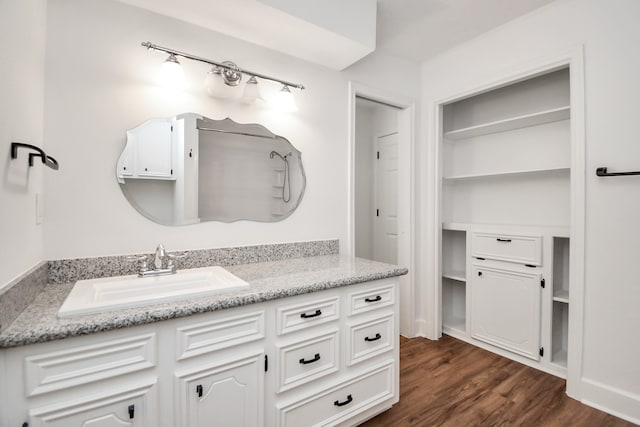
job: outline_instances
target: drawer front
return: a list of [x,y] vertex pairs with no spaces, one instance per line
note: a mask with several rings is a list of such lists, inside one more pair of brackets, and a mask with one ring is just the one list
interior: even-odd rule
[[349,366],[363,361],[375,356],[393,349],[394,347],[394,334],[393,313],[387,316],[355,325],[350,325],[350,343],[347,364]]
[[394,369],[393,361],[388,361],[376,367],[366,373],[293,403],[278,406],[278,426],[284,427],[315,426],[324,426],[335,425],[346,420],[379,404],[394,397],[395,393],[393,377]]
[[351,316],[364,313],[381,308],[391,306],[395,303],[395,299],[394,284],[390,284],[374,289],[370,289],[363,291],[349,294],[349,315]]
[[132,337],[102,341],[94,344],[80,346],[60,351],[55,351],[26,357],[24,362],[25,370],[25,396],[33,396],[98,381],[116,376],[130,373],[156,366],[156,333],[151,333]]
[[332,373],[338,371],[338,330],[334,329],[331,333],[309,339],[280,347],[278,353],[279,360],[278,365],[278,392],[286,391],[308,382]]
[[208,321],[177,328],[176,333],[176,351],[177,359],[181,360],[215,351],[232,346],[258,340],[264,338],[265,332],[265,315],[263,310],[251,313],[233,316],[227,316],[219,320]]
[[281,335],[333,321],[339,319],[339,296],[329,298],[321,299],[301,304],[289,305],[277,308],[277,334]]
[[489,259],[540,266],[542,265],[542,236],[532,236],[490,233],[472,233],[472,256]]

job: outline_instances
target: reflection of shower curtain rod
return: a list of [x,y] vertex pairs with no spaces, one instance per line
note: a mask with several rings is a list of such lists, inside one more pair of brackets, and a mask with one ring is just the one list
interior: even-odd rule
[[232,134],[246,136],[250,136],[268,139],[278,139],[270,136],[248,133],[240,132],[221,129],[197,127],[198,130],[215,132]]

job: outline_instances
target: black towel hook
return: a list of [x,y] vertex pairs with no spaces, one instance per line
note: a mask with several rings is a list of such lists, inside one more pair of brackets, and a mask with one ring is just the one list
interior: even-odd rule
[[33,145],[17,142],[11,142],[11,159],[18,159],[18,148],[24,148],[36,151],[36,153],[29,153],[28,162],[31,168],[34,164],[34,157],[40,157],[43,164],[55,170],[59,170],[59,165],[57,161],[52,157],[47,155],[42,149]]

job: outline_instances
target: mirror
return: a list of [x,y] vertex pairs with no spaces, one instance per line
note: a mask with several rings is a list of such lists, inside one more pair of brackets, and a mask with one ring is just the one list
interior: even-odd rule
[[286,139],[271,132],[260,124],[239,124],[230,119],[215,120],[193,113],[187,113],[175,117],[151,119],[127,132],[127,142],[117,164],[117,180],[124,194],[134,208],[147,218],[164,225],[182,225],[210,221],[231,222],[241,220],[272,222],[283,220],[295,210],[303,197],[306,181],[300,152]]

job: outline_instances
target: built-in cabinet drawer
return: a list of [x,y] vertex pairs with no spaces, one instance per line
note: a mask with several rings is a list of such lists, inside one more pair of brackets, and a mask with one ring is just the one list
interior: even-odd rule
[[472,235],[472,257],[481,258],[525,264],[536,266],[542,266],[542,236],[535,236],[474,232]]
[[305,303],[278,307],[276,315],[277,325],[277,334],[281,335],[308,328],[339,319],[339,296],[329,298],[317,299]]
[[338,357],[338,330],[334,328],[332,332],[318,336],[312,336],[303,340],[278,347],[278,392],[282,392],[335,372],[339,370]]
[[265,314],[264,310],[254,312],[231,315],[202,322],[188,322],[190,324],[176,328],[176,352],[177,360],[182,360],[216,351],[233,346],[263,339],[265,335]]
[[390,360],[352,378],[291,403],[278,405],[278,418],[277,425],[281,427],[320,426],[335,425],[346,420],[383,402],[394,397],[394,362]]
[[392,306],[395,302],[394,285],[392,284],[391,284],[377,288],[358,292],[350,293],[349,298],[349,316],[365,313],[385,307]]
[[349,333],[350,341],[347,365],[350,366],[368,359],[393,349],[395,339],[394,335],[393,312],[386,315],[361,323],[349,325]]

